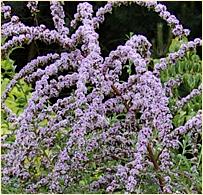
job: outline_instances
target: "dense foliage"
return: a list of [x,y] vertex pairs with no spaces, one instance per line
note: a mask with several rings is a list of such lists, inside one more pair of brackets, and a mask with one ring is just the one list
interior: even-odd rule
[[[65,17],[62,2],[50,2],[50,8],[55,30],[50,30],[44,25],[28,26],[21,22],[17,16],[12,16],[11,7],[3,4],[1,10],[4,18],[10,20],[2,25],[2,93],[2,173],[3,193],[110,193],[201,193],[201,130],[202,126],[201,115],[201,60],[196,53],[196,48],[202,44],[201,39],[197,38],[192,41],[187,40],[190,30],[184,29],[177,18],[168,12],[166,6],[156,2],[107,2],[105,6],[98,9],[95,14],[90,3],[80,3],[69,28],[65,25]],[[108,57],[102,58],[97,30],[104,21],[106,13],[111,13],[113,8],[119,6],[129,6],[133,3],[142,6],[158,14],[169,26],[174,37],[166,57],[158,59],[151,58],[151,44],[145,36],[131,34],[125,44],[110,52]],[[10,59],[10,55],[14,49],[32,43],[38,40],[48,45],[54,43],[63,48],[63,52],[57,53],[42,54],[29,62],[16,74],[14,61]],[[27,6],[34,18],[39,11],[36,2],[29,1]]]

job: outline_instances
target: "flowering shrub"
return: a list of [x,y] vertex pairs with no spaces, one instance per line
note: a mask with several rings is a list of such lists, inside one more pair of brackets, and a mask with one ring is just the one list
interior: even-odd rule
[[[15,184],[24,191],[31,193],[39,193],[48,192],[57,193],[76,192],[87,192],[110,193],[114,192],[147,193],[145,185],[150,185],[148,193],[197,192],[201,192],[201,184],[190,180],[195,177],[199,177],[201,160],[200,152],[201,148],[200,140],[202,124],[201,119],[201,63],[195,49],[203,43],[198,37],[192,41],[187,40],[190,31],[182,26],[177,18],[169,13],[164,5],[154,2],[109,2],[103,7],[99,8],[95,15],[91,4],[85,2],[78,5],[76,14],[70,26],[72,35],[64,21],[65,16],[62,4],[56,1],[49,4],[55,28],[51,30],[42,24],[38,26],[27,26],[21,22],[19,17],[11,15],[12,11],[11,7],[3,4],[1,10],[5,18],[10,20],[2,25],[2,36],[5,40],[1,49],[3,61],[10,63],[9,55],[13,48],[29,44],[38,39],[47,44],[56,43],[67,51],[60,53],[52,53],[40,56],[29,62],[16,74],[12,78],[4,90],[2,96],[2,107],[5,120],[9,124],[7,132],[2,136],[2,181],[3,185]],[[109,56],[105,58],[102,57],[96,30],[104,20],[106,13],[111,13],[115,6],[129,5],[133,3],[142,6],[154,11],[169,25],[174,36],[168,55],[164,58],[152,60],[150,51],[151,45],[147,38],[141,35],[133,35],[125,44],[110,52]],[[12,108],[8,102],[20,82],[27,90],[22,92],[26,98],[20,112]],[[33,16],[39,11],[36,2],[28,2],[27,6]],[[128,68],[128,77],[126,81],[120,80],[124,68]],[[184,156],[188,150],[192,151],[192,159],[188,159]],[[187,95],[182,94],[182,88],[186,89]],[[65,93],[66,97],[61,98],[61,93]],[[30,84],[34,86],[31,91]],[[182,152],[178,157],[173,157]]]

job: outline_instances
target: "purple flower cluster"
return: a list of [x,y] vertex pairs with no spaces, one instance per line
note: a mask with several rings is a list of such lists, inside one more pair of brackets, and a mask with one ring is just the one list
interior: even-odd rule
[[[159,75],[160,71],[166,69],[168,64],[173,64],[185,55],[187,51],[194,49],[201,44],[201,39],[196,39],[180,46],[178,52],[170,53],[168,57],[160,59],[153,71],[148,70],[148,66],[151,56],[151,43],[143,35],[134,35],[126,43],[110,53],[107,58],[102,57],[99,42],[99,36],[96,31],[100,23],[104,22],[104,15],[111,12],[114,7],[129,4],[129,2],[108,2],[105,6],[98,9],[95,16],[92,5],[86,2],[78,4],[77,11],[71,23],[70,28],[74,28],[75,32],[69,35],[69,30],[65,25],[65,13],[60,2],[53,1],[49,4],[55,28],[54,30],[47,29],[45,25],[35,26],[30,27],[23,24],[17,16],[12,16],[10,21],[2,25],[2,35],[9,38],[2,47],[3,58],[13,47],[29,44],[33,41],[40,40],[48,44],[57,43],[64,49],[69,50],[69,52],[56,53],[38,57],[27,64],[13,78],[2,95],[2,108],[8,116],[9,121],[15,123],[16,127],[14,131],[15,139],[13,143],[6,143],[6,138],[2,141],[6,148],[2,156],[3,165],[2,170],[2,180],[6,183],[14,176],[20,180],[27,192],[32,193],[38,193],[41,187],[46,187],[52,193],[64,193],[67,187],[79,182],[82,175],[92,169],[92,164],[96,162],[96,166],[106,165],[100,177],[90,184],[91,189],[105,189],[109,194],[118,189],[122,189],[129,193],[135,192],[140,180],[140,174],[146,172],[151,165],[158,173],[162,172],[162,177],[157,174],[156,179],[162,193],[169,193],[173,191],[169,172],[172,166],[170,154],[170,149],[177,146],[178,137],[191,129],[200,132],[201,120],[200,112],[183,126],[173,129],[172,120],[173,116],[170,111],[168,97],[172,93],[171,89],[182,81],[178,78],[172,79],[162,85]],[[30,83],[35,83],[32,95],[23,113],[18,116],[13,114],[10,109],[6,107],[5,101],[12,89],[21,78]],[[180,37],[189,34],[188,30],[183,28],[175,16],[170,14],[164,5],[151,1],[135,1],[135,3],[153,10],[171,26],[173,35]],[[121,82],[119,78],[122,73],[123,66],[128,61],[132,62],[135,74],[129,76],[128,80]],[[180,108],[193,97],[201,93],[201,89],[191,91],[190,95],[176,103]],[[157,160],[153,151],[157,142],[154,141],[154,133],[162,150]],[[28,7],[32,13],[37,11],[37,3],[28,2]],[[2,10],[4,14],[11,10],[4,6]],[[64,90],[67,97],[60,97]],[[50,100],[56,99],[55,104]],[[64,70],[66,74],[61,74]]]
[[155,64],[154,74],[159,75],[159,72],[163,70],[167,69],[168,65],[173,64],[171,65],[175,65],[178,60],[183,58],[189,50],[190,51],[196,49],[197,46],[201,46],[202,44],[202,40],[198,38],[197,38],[193,40],[195,41],[190,41],[187,43],[182,44],[177,52],[170,53],[166,58],[162,58],[160,59],[160,63]]
[[60,4],[60,2],[54,1],[53,1],[49,4],[51,4],[50,8],[52,16],[53,16],[54,25],[57,30],[59,31],[59,33],[65,36],[69,33],[69,29],[66,27],[64,27],[65,22],[64,21],[65,15],[63,9],[63,8]]
[[3,2],[1,5],[1,11],[3,14],[5,19],[7,19],[11,17],[11,7],[9,6],[5,6]]
[[176,102],[175,108],[178,109],[180,109],[181,108],[193,98],[196,96],[203,94],[202,93],[202,86],[201,85],[197,88],[199,89],[193,89],[190,94],[180,100]]
[[112,9],[112,7],[121,6],[122,4],[127,5],[132,3],[136,3],[137,5],[145,7],[159,14],[160,17],[167,22],[168,25],[172,28],[172,32],[174,36],[179,37],[183,36],[187,36],[190,34],[190,30],[188,29],[184,29],[177,18],[173,15],[168,12],[166,6],[156,2],[157,1],[138,1],[128,2],[122,1],[124,2],[115,1],[117,2],[110,2],[105,5],[104,8],[100,8],[96,13],[96,16],[94,20],[97,25],[100,23],[102,23],[104,20],[104,15],[107,13],[111,13]]
[[164,82],[165,92],[167,96],[172,96],[172,88],[176,86],[176,87],[180,85],[182,81],[181,77],[178,77],[174,78],[169,79],[169,82],[168,80],[165,84]]
[[37,1],[29,1],[27,4],[28,9],[29,8],[31,13],[34,14],[38,12],[38,11],[37,7],[38,3]]
[[199,110],[195,116],[186,122],[184,126],[181,126],[175,129],[170,133],[166,136],[165,142],[165,146],[174,148],[179,147],[179,138],[180,136],[185,134],[189,131],[191,131],[190,134],[192,131],[192,134],[199,133],[201,133],[202,125],[202,110]]

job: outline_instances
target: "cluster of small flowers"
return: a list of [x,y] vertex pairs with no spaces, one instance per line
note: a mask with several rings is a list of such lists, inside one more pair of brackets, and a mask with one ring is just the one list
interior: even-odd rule
[[52,16],[53,16],[54,25],[57,30],[62,34],[65,36],[69,33],[69,29],[66,27],[64,27],[65,22],[64,21],[65,15],[63,9],[63,8],[60,4],[60,2],[54,1],[52,1],[51,4],[50,8]]
[[31,13],[34,14],[38,12],[38,11],[37,7],[38,3],[37,1],[29,1],[27,4],[28,9],[29,8]]
[[176,109],[180,109],[181,108],[187,103],[189,102],[187,101],[189,101],[194,98],[194,97],[202,94],[202,86],[201,85],[197,88],[199,89],[193,89],[190,94],[180,100],[176,102],[176,107],[175,105]]
[[156,2],[157,1],[132,1],[134,2],[128,1],[129,2],[124,1],[122,2],[117,1],[113,2],[110,2],[105,5],[104,8],[100,8],[96,13],[96,17],[97,16],[94,20],[96,25],[98,25],[98,23],[102,23],[104,20],[104,15],[107,13],[111,13],[113,7],[135,3],[140,6],[147,7],[147,8],[152,10],[159,14],[160,17],[167,22],[168,25],[172,28],[172,32],[175,36],[179,37],[183,36],[187,36],[190,34],[190,30],[188,29],[184,29],[177,18],[169,12],[168,13],[167,8],[166,6]]
[[[2,95],[2,101],[6,101],[5,100],[8,94],[12,89],[19,79],[20,79],[27,76],[35,71],[40,67],[42,67],[53,60],[55,60],[60,57],[59,56],[58,54],[48,54],[45,56],[39,56],[35,59],[30,62],[20,70],[20,72],[16,74],[5,90]],[[28,81],[28,80],[29,79],[25,80]]]
[[165,84],[164,82],[165,92],[167,96],[172,96],[173,95],[172,92],[172,88],[176,86],[176,87],[180,85],[182,81],[181,77],[177,76],[179,77],[169,79],[169,82],[168,80]]
[[190,51],[196,49],[196,47],[201,46],[202,44],[202,40],[199,38],[195,38],[194,41],[190,41],[181,45],[179,50],[176,52],[170,53],[166,58],[162,58],[160,59],[160,63],[155,64],[154,74],[159,75],[160,71],[167,69],[168,65],[173,64],[171,65],[175,65],[178,60],[183,58],[189,50]]
[[1,11],[4,15],[4,18],[7,19],[11,17],[11,7],[9,6],[5,6],[3,2],[1,5]]
[[181,126],[175,129],[169,134],[167,135],[167,139],[165,141],[165,146],[175,148],[179,147],[179,138],[180,136],[185,134],[189,131],[193,134],[197,133],[201,133],[202,125],[202,110],[199,110],[195,116],[186,122],[184,126]]
[[[75,33],[68,37],[69,29],[63,25],[65,16],[62,5],[58,2],[50,2],[50,8],[56,30],[49,30],[43,24],[35,27],[29,27],[20,22],[18,16],[13,16],[9,22],[2,25],[2,34],[6,37],[13,36],[2,47],[2,52],[5,56],[13,47],[25,44],[29,44],[34,40],[41,40],[48,44],[57,43],[70,52],[56,54],[49,54],[45,56],[40,56],[28,63],[10,82],[2,96],[2,108],[8,115],[9,120],[16,122],[16,129],[13,133],[16,137],[14,142],[6,145],[7,149],[2,155],[3,166],[2,167],[3,181],[8,182],[13,175],[24,182],[24,188],[30,193],[38,193],[41,186],[45,186],[53,193],[63,193],[66,187],[78,182],[82,172],[91,167],[94,160],[98,165],[117,160],[125,164],[109,165],[98,180],[90,184],[91,189],[105,188],[108,193],[123,187],[126,192],[134,192],[139,180],[139,174],[147,169],[149,160],[156,171],[161,171],[165,173],[165,177],[157,176],[157,182],[162,192],[172,192],[169,171],[172,165],[170,158],[170,148],[177,145],[173,136],[172,115],[169,108],[167,95],[171,93],[171,88],[180,82],[177,80],[171,80],[163,86],[159,77],[159,71],[165,69],[169,63],[174,63],[185,55],[188,50],[194,49],[201,44],[201,40],[197,39],[181,46],[179,51],[171,54],[166,58],[161,59],[153,71],[148,70],[147,66],[150,60],[150,44],[146,37],[139,35],[134,35],[122,46],[118,46],[115,51],[111,51],[107,58],[102,57],[96,30],[104,20],[104,15],[111,12],[113,7],[130,4],[126,2],[109,2],[103,7],[98,10],[93,18],[93,7],[88,2],[78,4],[77,11],[70,27],[76,28]],[[23,113],[18,116],[14,115],[5,105],[5,101],[9,93],[20,78],[25,78],[26,82],[35,83],[33,92]],[[153,2],[136,1],[137,5],[144,6],[157,12],[172,28],[172,32],[176,36],[188,35],[189,31],[183,29],[178,20],[166,10],[166,6]],[[121,83],[119,78],[122,73],[122,67],[128,60],[133,63],[136,74],[129,76],[128,80]],[[196,117],[187,122],[183,131],[173,130],[180,135],[186,133],[188,128],[200,131],[201,127],[200,112]],[[157,160],[153,153],[153,148],[155,144],[151,142],[152,134],[157,129],[159,144],[163,149]],[[33,11],[36,4],[28,3],[28,7]],[[123,119],[111,120],[115,116],[124,115]],[[187,100],[197,95],[197,91],[193,91]],[[60,96],[65,89],[67,97],[61,98]],[[58,99],[56,103],[50,103],[52,98]],[[65,69],[66,75],[60,75]],[[81,49],[76,49],[79,45]]]

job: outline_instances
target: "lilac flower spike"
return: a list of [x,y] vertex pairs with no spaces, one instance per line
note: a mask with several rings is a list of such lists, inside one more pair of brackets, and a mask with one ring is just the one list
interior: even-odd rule
[[50,5],[51,14],[52,14],[55,27],[59,32],[61,34],[65,36],[68,34],[69,34],[69,29],[66,27],[64,27],[65,22],[64,21],[65,15],[63,9],[63,8],[60,4],[60,2],[56,1],[52,1],[50,2],[51,6]]
[[30,9],[30,12],[33,14],[37,13],[38,11],[37,7],[38,3],[37,1],[29,1],[27,4],[28,9]]
[[[173,165],[171,157],[171,149],[179,148],[179,138],[186,133],[193,135],[200,134],[202,125],[201,110],[192,118],[179,127],[173,128],[173,111],[170,110],[169,101],[172,96],[173,87],[180,85],[182,81],[180,77],[172,78],[165,83],[161,83],[160,72],[184,57],[187,53],[202,45],[202,40],[198,38],[181,45],[178,51],[171,53],[154,65],[153,70],[149,69],[149,63],[151,59],[151,44],[144,35],[133,35],[125,44],[120,45],[104,59],[99,41],[98,27],[105,21],[105,13],[111,13],[114,8],[123,5],[127,6],[133,3],[151,10],[158,14],[170,26],[173,36],[180,39],[189,35],[190,31],[184,28],[176,17],[167,11],[167,7],[155,1],[107,2],[105,6],[100,8],[95,12],[92,5],[86,2],[79,3],[73,19],[67,28],[65,21],[66,16],[61,1],[50,1],[50,11],[55,29],[49,29],[43,24],[32,26],[28,26],[21,22],[19,17],[11,14],[11,7],[3,4],[1,10],[5,19],[11,19],[2,25],[2,35],[6,40],[1,48],[2,58],[6,58],[8,54],[14,47],[28,45],[35,41],[39,40],[48,45],[54,43],[59,45],[64,52],[46,54],[30,61],[13,77],[2,94],[2,109],[7,116],[7,120],[12,123],[13,129],[12,133],[2,138],[2,183],[7,184],[14,178],[23,185],[22,189],[28,193],[42,193],[41,188],[46,189],[50,193],[65,193],[74,184],[84,182],[83,178],[87,175],[91,180],[85,187],[89,186],[89,190],[103,190],[109,193],[113,193],[117,190],[121,190],[127,193],[137,193],[144,180],[150,178],[158,186],[161,193],[174,193],[174,185],[172,181],[172,173]],[[10,93],[18,81],[22,78],[33,85],[33,90],[25,108],[21,114],[16,115],[7,106],[6,101]],[[190,94],[174,103],[177,109],[182,109],[192,98],[201,94],[202,90],[201,84],[198,89],[193,89]],[[133,71],[125,81],[121,81],[124,65],[129,62]],[[27,5],[33,16],[38,12],[37,7],[38,3],[30,0]]]
[[201,85],[197,88],[199,89],[193,89],[190,94],[180,100],[176,102],[176,107],[174,108],[179,109],[182,107],[189,101],[196,96],[203,94],[202,93],[202,86]]
[[172,96],[172,88],[176,86],[179,86],[181,84],[182,80],[180,77],[175,77],[177,78],[172,78],[168,81],[165,83],[164,82],[165,92],[167,96]]
[[4,5],[4,3],[2,3],[1,8],[1,12],[4,14],[4,18],[7,19],[11,17],[11,7],[9,6]]

